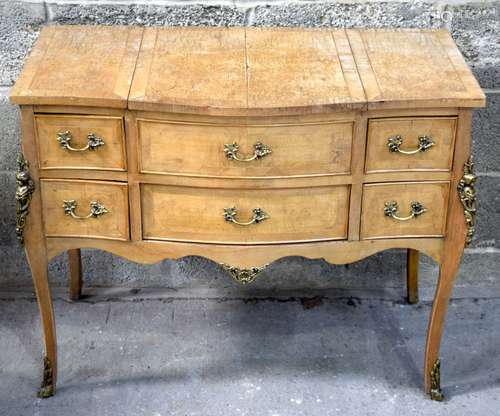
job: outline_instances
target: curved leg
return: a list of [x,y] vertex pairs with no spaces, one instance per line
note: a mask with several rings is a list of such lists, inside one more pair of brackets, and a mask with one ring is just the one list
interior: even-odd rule
[[68,257],[70,278],[69,283],[69,298],[73,301],[77,300],[81,297],[82,283],[81,249],[72,249],[68,251]]
[[476,178],[474,174],[472,161],[469,157],[471,121],[471,112],[467,110],[459,110],[459,114],[455,152],[455,156],[450,184],[450,192],[446,235],[443,247],[439,279],[436,290],[428,328],[424,365],[424,373],[425,389],[430,395],[431,399],[438,400],[444,399],[440,387],[440,366],[439,353],[442,335],[449,301],[460,265],[461,259],[465,245],[470,243],[474,233],[476,208],[475,203],[476,196],[475,185]]
[[55,322],[50,290],[48,280],[48,266],[46,252],[41,246],[34,247],[30,240],[35,236],[27,234],[26,251],[30,267],[38,301],[44,335],[45,347],[43,378],[38,396],[42,398],[47,398],[53,395],[55,391],[57,372],[57,348],[56,341]]
[[439,355],[441,340],[450,297],[452,293],[454,282],[458,272],[463,249],[463,246],[449,247],[442,264],[440,267],[440,274],[434,300],[428,329],[426,350],[425,355],[424,374],[426,391],[430,394],[431,399],[441,401],[443,398],[440,387],[439,366],[440,366]]
[[419,250],[409,249],[407,251],[407,300],[409,304],[414,304],[418,303],[419,299],[418,279],[419,265]]
[[48,259],[43,225],[40,183],[36,167],[38,163],[35,141],[33,114],[33,108],[29,106],[21,106],[22,146],[25,155],[20,154],[18,160],[18,171],[16,175],[16,215],[17,219],[16,232],[19,242],[24,245],[31,271],[39,307],[44,335],[45,349],[43,377],[41,388],[38,395],[43,398],[52,396],[55,391],[57,372],[57,353],[54,314],[48,278]]
[[40,312],[44,335],[45,347],[44,367],[42,384],[38,395],[42,398],[46,398],[52,396],[55,391],[57,372],[57,357],[55,323],[51,295],[48,278],[48,259],[43,231],[41,213],[41,205],[39,183],[35,183],[34,192],[28,208],[24,231],[24,238],[20,239],[24,243],[26,253],[31,270]]

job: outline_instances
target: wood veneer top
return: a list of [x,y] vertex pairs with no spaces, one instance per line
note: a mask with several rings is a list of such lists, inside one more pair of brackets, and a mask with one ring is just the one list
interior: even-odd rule
[[454,42],[449,32],[445,30],[412,30],[347,30],[351,47],[364,88],[369,108],[452,107],[480,107],[485,105],[485,96]]
[[126,108],[139,110],[228,115],[258,115],[301,114],[367,108],[477,107],[485,105],[485,96],[447,31],[441,30],[363,30],[284,28],[203,28],[195,27],[147,28],[89,26],[51,26],[43,30],[11,95],[12,102],[19,104],[75,105]]
[[365,102],[364,94],[349,46],[345,31],[295,29],[215,28],[208,30],[204,28],[147,28],[144,33],[143,43],[129,99],[129,108],[139,110],[180,111],[191,111],[213,113],[223,112],[233,114],[266,114],[294,109],[300,112],[309,109],[319,110],[323,107],[349,109],[362,107]]
[[128,96],[142,37],[143,29],[134,27],[85,26],[47,26],[42,31],[24,67],[21,75],[11,92],[11,101],[16,104],[73,105],[119,108],[126,108]]

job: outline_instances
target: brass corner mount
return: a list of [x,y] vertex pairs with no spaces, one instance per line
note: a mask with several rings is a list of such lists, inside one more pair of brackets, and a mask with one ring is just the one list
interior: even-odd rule
[[467,232],[465,242],[466,247],[471,244],[475,231],[476,209],[476,190],[475,188],[477,177],[474,172],[474,165],[472,157],[471,155],[464,166],[464,173],[457,186],[460,199],[464,209],[464,213],[467,226]]
[[35,187],[29,171],[29,164],[22,153],[19,153],[17,160],[16,185],[16,192],[15,196],[16,200],[16,235],[21,245],[24,245],[24,229],[26,224],[26,220],[29,213],[29,208]]

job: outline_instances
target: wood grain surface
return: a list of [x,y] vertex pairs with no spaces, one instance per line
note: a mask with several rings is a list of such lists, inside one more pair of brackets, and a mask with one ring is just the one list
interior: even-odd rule
[[[345,239],[347,235],[349,186],[299,188],[295,189],[275,189],[269,190],[209,189],[154,185],[145,184],[141,186],[143,238],[150,240],[193,241],[209,243],[256,244]],[[242,223],[251,220],[254,208],[261,208],[270,216],[267,220],[246,226],[241,226],[224,220],[224,208],[235,207],[237,211],[236,219]]]
[[[361,236],[365,239],[369,238],[434,237],[444,236],[445,231],[449,186],[449,182],[410,182],[408,183],[397,183],[369,184],[364,186],[361,222]],[[396,201],[399,207],[397,214],[400,218],[410,215],[410,205],[414,200],[423,204],[427,211],[419,216],[407,221],[399,221],[384,214],[384,209],[386,201]]]
[[[229,124],[215,118],[213,123],[182,122],[138,119],[138,123],[141,172],[177,174],[197,176],[246,177],[276,177],[336,174],[350,174],[351,152],[353,132],[353,121],[340,122],[294,123],[293,117],[288,123],[274,124],[272,119],[265,125],[248,125]],[[256,143],[262,143],[271,149],[271,153],[261,158],[246,162],[226,158],[225,145],[234,143],[239,146],[238,158],[250,158],[254,153]]]
[[[127,240],[129,236],[128,202],[127,185],[113,182],[95,181],[56,180],[42,179],[41,184],[43,214],[45,226],[45,232],[47,236],[65,236],[115,239]],[[75,200],[78,204],[75,211],[75,215],[84,216],[90,213],[90,202],[95,201],[103,205],[109,212],[98,217],[85,219],[76,219],[64,213],[63,204],[65,200]]]
[[[452,166],[456,121],[455,117],[409,117],[405,118],[393,118],[371,119],[368,126],[367,151],[365,168],[367,172],[414,171],[450,171]],[[435,145],[425,151],[409,155],[390,151],[388,145],[388,139],[397,135],[401,136],[403,143],[400,147],[402,151],[412,151],[419,148],[419,136],[428,136],[434,141]]]
[[141,41],[143,29],[138,27],[102,26],[47,26],[42,31],[19,78],[11,92],[11,101],[16,104],[71,105],[78,105],[96,107],[127,108],[127,100]]
[[133,109],[183,112],[193,108],[198,112],[208,112],[212,109],[243,109],[247,107],[245,67],[245,30],[240,28],[214,28],[208,29],[193,27],[175,28],[145,28],[142,45],[130,93],[129,108]]
[[485,105],[485,96],[453,41],[449,32],[445,30],[405,29],[385,29],[359,30],[347,30],[351,47],[364,88],[369,109],[384,108],[456,107],[480,107]]
[[49,105],[74,105],[156,111],[221,115],[259,115],[304,114],[370,108],[475,107],[485,106],[485,96],[447,31],[413,29],[383,30],[279,28],[218,28],[180,27],[158,28],[87,26],[50,26],[44,28],[19,79],[11,93],[11,101],[18,104]]
[[[122,171],[126,170],[124,129],[122,117],[100,116],[51,115],[39,114],[35,116],[37,146],[39,155],[40,169],[66,169],[70,168],[90,170],[107,170]],[[92,133],[104,140],[104,145],[92,150],[76,152],[63,148],[58,140],[58,133],[69,131],[72,137],[70,144],[73,148],[84,148],[88,142],[88,134]]]

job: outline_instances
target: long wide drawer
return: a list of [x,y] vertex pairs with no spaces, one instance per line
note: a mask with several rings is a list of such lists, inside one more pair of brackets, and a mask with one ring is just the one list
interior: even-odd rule
[[279,124],[244,126],[210,123],[196,123],[139,119],[137,123],[140,146],[140,168],[142,172],[166,173],[199,176],[246,177],[277,177],[331,174],[344,174],[350,172],[353,122],[322,122],[302,124]]
[[403,117],[401,118],[391,118],[373,119],[369,120],[366,163],[366,172],[403,171],[450,171],[452,163],[456,125],[456,117]]
[[56,169],[67,168],[109,170],[126,171],[125,147],[122,117],[108,116],[60,115],[36,114],[35,119],[36,134],[40,169]]
[[361,235],[363,239],[409,237],[439,237],[444,236],[445,230],[449,188],[449,182],[409,182],[407,183],[390,183],[370,184],[364,185],[362,204]]
[[324,186],[320,187],[260,190],[248,189],[209,189],[143,184],[141,188],[143,239],[236,244],[250,244],[282,242],[314,241],[340,239],[345,239],[347,235],[349,194],[349,186]]
[[51,180],[41,180],[41,187],[44,223],[46,235],[50,237],[81,237],[102,238],[122,240],[129,240],[128,186],[122,183],[99,181]]

